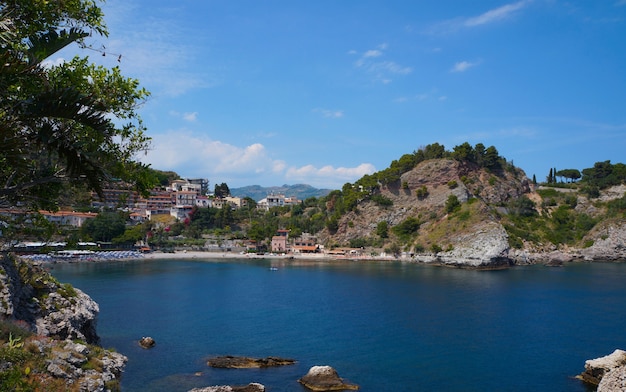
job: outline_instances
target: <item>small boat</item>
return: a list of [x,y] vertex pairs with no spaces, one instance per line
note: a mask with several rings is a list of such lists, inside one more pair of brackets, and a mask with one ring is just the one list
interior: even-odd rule
[[278,268],[276,267],[270,267],[269,270],[272,271],[278,271]]

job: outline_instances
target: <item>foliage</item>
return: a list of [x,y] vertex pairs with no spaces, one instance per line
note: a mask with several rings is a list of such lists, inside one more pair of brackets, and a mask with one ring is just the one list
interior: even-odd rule
[[215,184],[214,191],[214,196],[218,198],[222,198],[230,196],[230,190],[227,184],[226,183],[223,183],[219,184]]
[[81,229],[82,234],[94,241],[110,242],[115,238],[123,235],[126,229],[126,214],[118,212],[103,212],[98,214],[95,218],[86,220]]
[[409,217],[392,228],[393,233],[400,238],[403,242],[407,242],[414,234],[416,234],[420,227],[420,223],[418,219],[414,217]]
[[448,214],[453,212],[459,208],[461,204],[457,196],[453,194],[449,195],[445,203],[445,207],[444,208],[446,212]]
[[621,215],[625,217],[626,217],[626,195],[623,195],[621,198],[609,201],[607,204],[608,214],[610,216],[617,216]]
[[169,186],[174,180],[180,179],[180,176],[176,172],[170,171],[163,171],[151,169],[148,169],[156,179],[156,184],[157,184],[163,187]]
[[424,185],[423,185],[417,189],[416,190],[416,194],[417,198],[421,200],[426,198],[427,197],[429,193],[427,187]]
[[388,223],[385,221],[379,221],[376,228],[376,233],[380,238],[384,238],[383,239],[388,237]]
[[493,146],[486,148],[482,143],[478,143],[474,148],[467,142],[464,143],[453,148],[452,157],[457,160],[469,162],[477,164],[478,166],[493,170],[501,168],[504,160],[499,154],[496,148]]
[[363,237],[358,237],[360,238],[355,238],[350,240],[348,245],[352,248],[357,248],[376,247],[380,247],[382,244],[382,240],[370,237],[365,238]]
[[144,127],[136,110],[149,94],[135,80],[123,77],[118,67],[110,69],[90,64],[86,58],[76,58],[61,64],[43,66],[43,61],[64,47],[73,43],[82,44],[91,33],[106,35],[101,11],[94,1],[78,0],[65,2],[28,0],[16,1],[0,2],[0,19],[4,22],[1,27],[0,56],[3,66],[0,72],[0,85],[3,95],[0,105],[0,134],[4,145],[0,153],[0,204],[14,205],[19,202],[32,208],[56,209],[59,194],[69,184],[87,184],[90,190],[101,192],[104,182],[114,177],[132,182],[142,191],[151,187],[153,178],[145,174],[146,167],[135,160],[136,153],[148,148],[149,140],[144,134]]
[[510,213],[521,216],[527,217],[536,215],[537,213],[535,209],[535,203],[526,196],[524,195],[516,199],[511,200],[508,205]]
[[596,162],[592,168],[583,169],[581,182],[592,188],[596,187],[601,190],[611,186],[620,184],[626,182],[626,165],[622,163],[611,164],[610,160],[600,162]]
[[562,177],[570,180],[570,182],[574,182],[574,181],[579,179],[582,177],[581,172],[577,169],[566,169],[558,171],[555,175],[558,177]]
[[390,199],[382,195],[377,194],[377,195],[372,196],[371,199],[375,204],[381,207],[389,207],[393,205],[393,201]]

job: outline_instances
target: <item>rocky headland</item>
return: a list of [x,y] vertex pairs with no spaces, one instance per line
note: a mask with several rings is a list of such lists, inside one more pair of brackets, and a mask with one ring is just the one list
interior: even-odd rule
[[579,379],[592,386],[597,386],[597,392],[622,392],[626,391],[626,351],[617,349],[607,356],[585,361],[585,371],[578,376]]
[[[590,197],[579,184],[559,184],[549,187],[536,187],[521,169],[511,166],[498,170],[489,170],[474,164],[449,158],[424,160],[401,175],[397,181],[376,187],[369,194],[361,192],[356,206],[338,218],[336,229],[325,228],[319,237],[327,247],[361,245],[363,254],[375,253],[383,250],[396,258],[418,262],[468,268],[501,268],[514,265],[535,264],[559,265],[572,261],[626,261],[626,217],[622,211],[626,196],[626,185],[618,185],[599,190],[598,195]],[[420,227],[411,232],[395,230],[412,218]],[[335,208],[336,201],[331,199],[327,208]],[[380,223],[388,227],[389,231],[380,231]]]
[[13,385],[2,385],[19,389],[19,385],[28,385],[37,390],[64,391],[68,388],[79,391],[101,391],[118,390],[120,377],[128,358],[120,354],[99,347],[99,338],[96,331],[96,318],[99,311],[98,304],[83,292],[67,284],[61,284],[43,269],[8,255],[0,255],[0,322],[4,332],[9,331],[7,336],[1,336],[6,342],[0,350],[0,370],[13,375]]

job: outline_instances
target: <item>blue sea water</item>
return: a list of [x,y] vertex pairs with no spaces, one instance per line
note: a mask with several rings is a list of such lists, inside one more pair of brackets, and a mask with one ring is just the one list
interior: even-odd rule
[[[63,282],[68,282],[85,291],[100,304],[98,331],[104,347],[113,348],[130,358],[122,379],[122,391],[183,391],[202,386],[261,382],[270,391],[307,391],[295,381],[315,365],[332,365],[345,380],[358,384],[365,391],[587,391],[574,376],[583,370],[585,360],[609,354],[616,348],[626,349],[626,264],[572,264],[562,268],[532,266],[496,271],[475,271],[390,262],[351,263],[341,262],[282,264],[273,272],[270,260],[221,261],[139,260],[128,262],[53,265],[52,273]],[[212,369],[206,366],[206,358],[219,355],[278,356],[297,359],[297,365],[267,369]],[[141,349],[136,342],[143,336],[152,336],[158,344],[151,350]]]

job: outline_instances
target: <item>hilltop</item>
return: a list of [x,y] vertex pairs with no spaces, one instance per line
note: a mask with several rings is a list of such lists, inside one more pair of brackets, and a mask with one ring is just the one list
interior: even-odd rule
[[525,263],[545,262],[556,264],[573,260],[618,260],[626,258],[626,190],[624,165],[599,162],[594,168],[584,169],[582,182],[558,183],[552,175],[550,183],[539,186],[528,179],[524,172],[499,156],[487,166],[477,158],[471,146],[468,154],[460,154],[458,145],[453,153],[440,152],[434,157],[424,157],[402,167],[402,159],[392,162],[390,168],[374,174],[373,179],[366,176],[353,184],[346,184],[341,191],[330,192],[326,200],[327,210],[335,212],[324,229],[318,235],[322,242],[331,247],[348,246],[374,252],[379,249],[419,261],[461,266],[492,267]]

